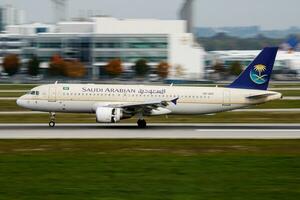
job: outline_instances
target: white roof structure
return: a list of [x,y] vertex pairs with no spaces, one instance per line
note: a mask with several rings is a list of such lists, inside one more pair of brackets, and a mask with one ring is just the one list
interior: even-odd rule
[[182,33],[186,33],[186,22],[182,20],[169,20],[147,19],[120,19],[109,17],[95,17],[93,19],[95,23],[95,27],[94,29],[95,33],[100,34],[163,34]]
[[72,21],[70,22],[61,22],[57,23],[56,28],[56,32],[61,33],[89,33],[89,34],[94,32],[94,28],[95,24],[94,22],[84,21]]
[[31,35],[36,34],[36,28],[48,28],[47,33],[71,33],[78,34],[82,33],[99,34],[173,34],[186,33],[186,22],[183,20],[169,20],[147,19],[121,19],[109,17],[94,17],[87,21],[69,21],[59,22],[55,25],[39,23],[26,24],[18,25],[11,25],[6,27],[6,33],[10,34]]
[[38,28],[43,28],[47,29],[47,32],[55,32],[55,25],[40,23],[34,23],[30,24],[14,25],[12,25],[6,26],[6,34],[21,35],[28,36],[32,35],[36,35],[38,33],[36,32]]
[[[241,60],[253,60],[260,52],[260,50],[244,50],[246,51],[240,50],[232,50],[228,51],[213,51],[209,52],[210,56],[212,56],[216,59],[226,61]],[[277,64],[279,62],[285,62],[280,64],[285,66],[295,70],[300,70],[300,52],[288,51],[284,51],[280,50],[277,54],[276,60]]]
[[[258,55],[261,51],[262,50],[230,50],[228,51],[213,51],[209,52],[213,55],[217,55],[220,59],[233,59],[231,60],[238,59],[242,59],[246,60],[247,59],[251,59],[251,60]],[[280,49],[277,54],[276,60],[287,60],[300,59],[300,52],[281,51]]]

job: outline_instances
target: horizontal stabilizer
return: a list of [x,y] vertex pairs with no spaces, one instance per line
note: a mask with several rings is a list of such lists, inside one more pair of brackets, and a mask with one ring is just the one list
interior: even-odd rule
[[266,98],[275,94],[266,93],[268,94],[264,94],[254,95],[246,97],[248,99],[259,99]]

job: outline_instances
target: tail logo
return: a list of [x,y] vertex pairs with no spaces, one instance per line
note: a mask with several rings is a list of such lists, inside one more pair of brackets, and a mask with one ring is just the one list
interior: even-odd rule
[[259,64],[257,65],[255,65],[253,69],[250,72],[250,77],[253,82],[259,85],[263,84],[267,82],[267,79],[268,75],[263,73],[266,71],[267,67],[265,65]]

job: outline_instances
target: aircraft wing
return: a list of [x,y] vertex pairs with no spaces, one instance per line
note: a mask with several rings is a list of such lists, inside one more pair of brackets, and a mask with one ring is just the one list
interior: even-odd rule
[[110,104],[106,105],[106,107],[121,108],[122,108],[126,111],[132,113],[136,113],[140,112],[144,113],[151,112],[151,110],[156,109],[160,107],[163,108],[167,106],[171,103],[172,103],[175,105],[176,105],[179,98],[178,98],[170,100],[154,101],[153,101],[137,103],[130,103],[114,104]]

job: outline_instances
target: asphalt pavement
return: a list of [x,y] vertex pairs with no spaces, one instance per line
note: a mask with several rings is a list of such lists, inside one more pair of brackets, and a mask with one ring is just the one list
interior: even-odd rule
[[59,124],[55,127],[51,128],[46,124],[0,124],[0,139],[300,139],[300,124],[151,124],[145,129],[138,129],[135,124]]

